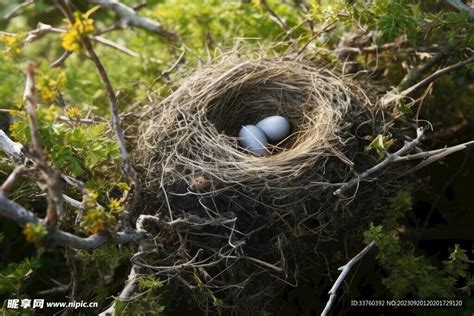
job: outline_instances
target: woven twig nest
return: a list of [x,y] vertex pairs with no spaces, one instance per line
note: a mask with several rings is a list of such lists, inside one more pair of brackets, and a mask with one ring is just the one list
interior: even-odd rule
[[[339,75],[327,68],[293,60],[289,57],[274,59],[261,58],[247,60],[231,55],[202,67],[180,82],[179,87],[167,97],[143,110],[135,152],[135,159],[142,177],[143,202],[151,209],[169,220],[183,219],[183,223],[174,227],[175,233],[159,234],[164,249],[161,255],[154,255],[152,262],[162,267],[166,265],[174,268],[161,270],[168,281],[172,277],[164,271],[172,271],[177,283],[188,289],[196,284],[196,275],[201,278],[208,292],[207,300],[218,298],[224,308],[245,303],[239,307],[261,309],[273,289],[295,281],[293,277],[307,250],[313,248],[316,240],[336,232],[348,223],[365,222],[366,214],[350,219],[357,209],[365,210],[377,189],[372,188],[350,200],[350,207],[332,194],[338,184],[353,176],[354,165],[364,167],[374,162],[374,158],[363,153],[365,135],[375,135],[384,123],[375,119],[375,110],[361,88],[350,79]],[[284,142],[269,148],[269,153],[262,157],[254,156],[239,145],[238,132],[242,125],[255,124],[266,116],[281,115],[290,120],[291,134]],[[206,295],[201,292],[197,297],[201,303]],[[187,260],[192,260],[193,264],[186,265]]]

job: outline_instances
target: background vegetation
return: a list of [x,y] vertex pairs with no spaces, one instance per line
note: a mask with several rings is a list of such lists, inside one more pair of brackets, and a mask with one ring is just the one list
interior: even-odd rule
[[[0,89],[1,127],[15,141],[26,144],[31,141],[23,93],[25,85],[23,70],[27,61],[37,62],[36,88],[38,93],[39,132],[50,163],[61,172],[84,182],[85,191],[64,185],[64,193],[85,203],[80,209],[67,204],[61,228],[84,237],[93,234],[110,234],[124,229],[121,219],[126,212],[122,197],[131,185],[120,167],[120,150],[111,128],[107,94],[94,65],[87,57],[78,35],[100,36],[115,43],[115,48],[93,40],[94,49],[104,65],[115,91],[119,110],[125,120],[146,103],[149,96],[165,96],[179,85],[179,72],[212,59],[235,45],[271,47],[276,51],[305,49],[310,57],[348,73],[364,73],[383,92],[395,88],[402,91],[439,69],[473,57],[474,41],[473,10],[466,5],[460,9],[452,6],[452,1],[381,0],[367,1],[217,1],[212,0],[184,1],[177,0],[121,1],[143,16],[158,21],[175,36],[168,37],[137,27],[118,28],[119,17],[112,11],[95,5],[94,1],[70,1],[78,23],[68,23],[54,1],[37,0],[15,12],[22,1],[0,1]],[[364,238],[348,242],[336,241],[327,248],[339,254],[326,263],[316,255],[315,260],[328,267],[333,278],[337,275],[336,269],[372,240],[377,240],[377,253],[369,255],[347,281],[344,293],[335,306],[335,311],[342,314],[355,310],[350,307],[350,299],[440,299],[463,298],[463,307],[456,309],[456,313],[470,315],[474,310],[472,268],[473,216],[471,175],[474,169],[474,156],[466,150],[418,172],[412,186],[394,196],[387,205],[390,216],[377,223],[368,223]],[[48,234],[42,225],[17,226],[13,221],[0,218],[0,298],[44,298],[49,301],[66,301],[70,299],[100,302],[97,310],[65,311],[71,313],[94,314],[107,308],[121,289],[128,274],[130,256],[135,252],[134,245],[108,245],[92,250],[76,250],[50,245],[43,238]],[[456,144],[474,139],[474,66],[468,63],[394,103],[388,115],[410,121],[429,121],[433,127],[424,143],[427,149]],[[332,283],[329,277],[303,275],[298,289],[289,288],[264,312],[277,315],[320,313],[327,299],[327,293]],[[131,314],[146,314],[151,310],[167,314],[166,289],[157,278],[140,279],[140,295],[135,304],[122,305],[116,310]],[[33,180],[16,182],[8,197],[42,217],[47,207],[46,199]],[[46,34],[29,42],[28,38],[40,22],[65,31]],[[2,183],[15,167],[5,155],[0,160]],[[67,51],[72,53],[57,68],[50,65]],[[430,313],[446,313],[442,308],[430,309]],[[407,310],[423,314],[428,310],[412,308]],[[16,314],[4,306],[3,313]],[[384,144],[377,148],[385,154]]]

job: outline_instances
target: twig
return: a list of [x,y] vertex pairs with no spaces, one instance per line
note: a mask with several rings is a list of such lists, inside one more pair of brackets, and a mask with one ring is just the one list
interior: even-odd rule
[[[26,37],[24,41],[24,45],[27,45],[42,38],[44,36],[49,33],[63,33],[67,31],[60,28],[56,28],[44,23],[40,22],[35,30],[28,32]],[[113,48],[122,52],[128,55],[137,58],[141,56],[138,53],[124,46],[107,39],[101,36],[96,35],[89,37],[94,41],[109,47]],[[73,53],[69,51],[65,51],[60,58],[51,64],[51,67],[56,67],[60,65]],[[15,37],[18,35],[14,33],[1,32],[2,35]]]
[[[138,286],[137,278],[142,268],[136,264],[132,264],[132,267],[124,286],[118,297],[114,301],[108,309],[99,314],[101,316],[115,315],[115,309],[117,300],[122,301],[128,301],[136,290]],[[140,215],[136,223],[136,230],[144,230],[144,224],[145,220],[159,221],[158,219],[152,216],[148,215]],[[145,245],[143,241],[139,243],[138,249],[138,253],[143,252]]]
[[[130,163],[128,152],[126,148],[124,135],[121,126],[117,105],[116,96],[106,71],[102,63],[95,52],[89,39],[87,36],[81,35],[81,42],[89,57],[92,60],[96,67],[106,90],[110,106],[110,110],[112,117],[112,123],[119,145],[121,156],[123,169],[135,191],[134,199],[138,197],[138,184],[136,174],[134,169]],[[71,23],[74,23],[74,18],[71,10],[66,0],[58,0],[58,4],[61,10]],[[116,5],[120,4],[119,2],[101,1],[96,2],[103,2],[112,3]]]
[[77,268],[75,262],[75,257],[72,249],[66,248],[65,249],[65,256],[69,270],[70,274],[70,280],[69,285],[68,283],[70,289],[69,296],[69,301],[71,302],[76,300],[77,285],[78,277]]
[[41,38],[45,35],[49,33],[61,33],[65,32],[65,30],[53,27],[50,25],[39,22],[35,30],[28,32],[26,38],[24,42],[25,45],[29,44]]
[[381,100],[381,105],[385,106],[404,98],[415,91],[424,86],[432,82],[437,79],[437,78],[454,70],[462,67],[470,63],[474,62],[474,56],[467,59],[439,70],[417,83],[410,87],[404,90],[399,92],[395,90],[396,91],[391,91],[386,94]]
[[460,0],[446,0],[446,3],[460,11],[464,11],[469,13],[471,19],[474,19],[474,8],[473,8],[468,5],[464,3]]
[[22,152],[22,148],[23,148],[22,144],[13,141],[7,136],[3,130],[0,130],[0,150],[1,150],[8,156],[13,160],[19,162],[24,160],[24,156]]
[[65,50],[63,54],[57,60],[52,63],[51,63],[50,67],[54,68],[57,67],[61,66],[65,61],[68,57],[72,55],[72,52],[67,50]]
[[402,90],[407,88],[415,84],[416,82],[421,76],[446,57],[448,50],[442,50],[435,55],[427,62],[408,73],[405,77],[397,87],[398,90]]
[[[115,233],[109,236],[100,234],[91,235],[91,236],[83,238],[53,227],[46,239],[56,244],[65,246],[76,249],[94,249],[104,244],[120,244],[132,242],[137,242],[145,237],[145,231],[133,230],[135,231],[121,232]],[[40,224],[42,222],[36,215],[14,202],[10,200],[0,191],[0,215],[13,221],[22,227],[29,223],[34,224]]]
[[90,36],[91,39],[106,46],[116,49],[130,56],[135,58],[139,58],[140,54],[124,46],[107,39],[100,36]]
[[248,260],[261,265],[265,266],[274,270],[278,272],[285,272],[285,269],[281,268],[277,266],[264,261],[258,259],[253,257],[247,256],[240,256],[239,258]]
[[25,69],[26,80],[25,87],[24,98],[28,104],[27,108],[30,131],[33,145],[32,151],[37,161],[37,166],[41,171],[46,184],[48,207],[45,223],[51,226],[56,225],[57,219],[63,215],[63,199],[61,189],[59,173],[50,166],[42,149],[39,131],[39,126],[36,112],[37,106],[35,84],[35,74],[36,66],[32,63],[28,63]]
[[[13,162],[23,163],[25,159],[24,155],[22,151],[23,145],[20,143],[12,141],[1,129],[0,131],[0,150],[7,154]],[[64,194],[63,193],[63,198],[65,202],[66,202],[74,207],[78,208],[82,207],[82,202],[76,200]],[[60,176],[68,183],[76,188],[77,186],[70,177],[64,175]],[[38,186],[43,190],[45,189],[45,185],[37,181]]]
[[260,3],[271,16],[275,23],[277,23],[288,35],[289,31],[288,27],[286,24],[276,13],[270,6],[266,0],[260,0]]
[[129,26],[133,26],[147,30],[155,33],[168,40],[175,40],[177,36],[174,32],[169,31],[162,26],[159,22],[143,17],[139,15],[131,8],[117,0],[89,0],[89,2],[100,5],[102,7],[113,11],[120,17],[119,23],[119,27],[125,28]]
[[72,123],[92,124],[95,124],[101,121],[100,119],[90,118],[80,118],[76,119],[74,118],[70,118],[66,116],[61,115],[57,117],[58,122],[59,121],[62,121]]
[[20,177],[23,172],[25,168],[23,165],[22,165],[15,167],[15,168],[8,177],[5,181],[0,188],[0,191],[3,192],[9,192],[11,188],[16,181],[18,177]]
[[132,8],[134,11],[138,11],[146,7],[147,3],[147,1],[145,0],[146,1],[142,1],[142,2],[137,4],[132,7]]
[[322,27],[321,30],[316,31],[312,31],[313,33],[311,37],[303,46],[298,52],[296,56],[299,57],[306,49],[311,43],[311,42],[319,36],[324,33],[330,32],[335,29],[335,23],[337,22],[332,22]]
[[361,180],[374,174],[385,168],[389,165],[396,161],[397,158],[403,155],[413,149],[417,146],[424,133],[423,128],[418,128],[416,138],[409,142],[405,142],[402,148],[392,154],[387,152],[386,157],[383,161],[353,178],[349,181],[342,184],[341,187],[334,192],[334,195],[340,195],[344,193],[344,192],[358,184]]
[[339,271],[342,271],[336,280],[334,284],[328,293],[330,296],[328,301],[321,315],[322,316],[327,316],[336,298],[336,293],[338,289],[349,272],[354,265],[356,263],[375,246],[375,241],[372,241],[360,252],[348,262],[345,265],[338,268]]
[[406,41],[398,41],[384,44],[379,46],[375,45],[368,46],[364,47],[355,47],[343,45],[344,41],[339,44],[339,45],[334,51],[334,55],[341,60],[345,60],[349,57],[356,55],[365,54],[375,54],[379,53],[383,51],[391,50],[400,48]]
[[67,292],[69,289],[69,285],[65,284],[67,285],[62,285],[46,290],[40,291],[36,293],[39,296],[44,296],[54,294]]
[[450,147],[429,151],[419,153],[395,158],[394,162],[415,160],[416,159],[425,159],[409,171],[412,172],[418,170],[430,164],[456,152],[467,149],[470,146],[474,145],[474,141],[470,141],[465,143]]
[[29,6],[34,3],[34,0],[27,0],[17,5],[11,10],[4,15],[3,18],[4,20],[8,20],[18,15],[19,12]]
[[24,94],[24,100],[28,103],[27,109],[28,117],[30,128],[31,137],[33,145],[33,150],[39,159],[43,154],[41,144],[41,140],[39,132],[39,126],[36,113],[37,107],[36,93],[35,82],[35,76],[36,66],[30,62],[25,69],[26,80]]

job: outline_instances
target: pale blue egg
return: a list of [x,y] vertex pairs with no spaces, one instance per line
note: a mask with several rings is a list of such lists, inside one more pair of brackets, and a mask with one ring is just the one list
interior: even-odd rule
[[265,136],[264,132],[254,125],[246,125],[241,128],[239,132],[240,142],[243,147],[250,151],[258,156],[264,155],[267,151],[266,147],[268,143],[267,137]]
[[264,119],[257,123],[256,126],[264,132],[268,139],[272,142],[278,142],[282,140],[288,136],[290,132],[290,123],[285,117],[276,115],[277,116],[271,116]]

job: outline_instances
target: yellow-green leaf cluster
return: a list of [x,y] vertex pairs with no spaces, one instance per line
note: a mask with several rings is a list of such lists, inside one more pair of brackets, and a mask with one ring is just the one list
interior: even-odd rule
[[94,20],[90,18],[93,13],[99,9],[98,5],[84,13],[78,12],[74,12],[74,22],[67,25],[67,31],[61,34],[63,48],[69,51],[74,52],[79,50],[81,46],[81,37],[92,33],[95,29],[94,24]]
[[33,243],[39,243],[48,233],[47,229],[43,224],[39,223],[37,224],[27,223],[23,229],[23,233],[27,241]]

